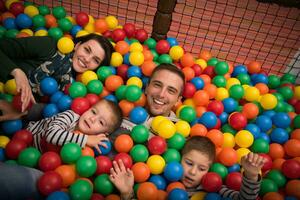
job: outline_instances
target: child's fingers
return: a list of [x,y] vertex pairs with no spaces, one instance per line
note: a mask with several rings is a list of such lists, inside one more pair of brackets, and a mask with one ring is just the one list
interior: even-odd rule
[[100,145],[104,147],[104,148],[108,148],[107,144],[106,143],[102,143],[100,140],[99,145]]
[[253,158],[254,156],[252,152],[250,152],[247,156],[247,161],[252,162],[253,162]]
[[98,145],[94,146],[94,147],[98,152],[99,154],[103,154],[102,153]]

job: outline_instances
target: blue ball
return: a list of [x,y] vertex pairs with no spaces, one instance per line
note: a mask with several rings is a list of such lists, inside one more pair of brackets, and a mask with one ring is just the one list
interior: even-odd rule
[[142,76],[141,81],[142,79],[143,87],[143,88],[147,86],[145,85],[147,85],[149,81],[149,77],[145,76]]
[[202,78],[198,77],[194,77],[191,81],[191,82],[195,87],[197,90],[203,89],[204,85],[204,82]]
[[238,102],[234,99],[229,97],[222,100],[222,102],[224,107],[224,111],[229,114],[235,111],[236,111],[236,110],[238,107]]
[[75,38],[78,31],[82,30],[82,27],[78,25],[74,25],[71,29],[70,31],[71,35]]
[[165,166],[164,171],[164,177],[169,181],[178,181],[182,178],[183,174],[183,168],[181,164],[177,162],[173,161],[174,162],[170,162]]
[[109,66],[109,68],[110,68],[113,75],[116,75],[117,72],[116,67]]
[[172,190],[171,190],[168,195],[168,200],[188,200],[189,198],[188,199],[188,194],[185,190],[177,188],[176,188]]
[[285,129],[279,128],[274,128],[271,132],[270,137],[272,142],[279,143],[279,144],[283,144],[289,139],[289,135],[287,131]]
[[216,117],[215,113],[208,111],[210,112],[206,112],[199,118],[198,122],[204,125],[208,128],[214,128],[212,127],[216,126],[217,122],[217,115]]
[[167,40],[170,46],[171,47],[179,45],[178,44],[177,39],[172,37],[168,37]]
[[255,74],[251,75],[251,80],[254,85],[258,83],[261,83],[268,84],[268,77],[266,75],[262,74]]
[[72,103],[72,99],[71,97],[67,95],[63,95],[58,101],[56,104],[59,110],[61,111],[65,111],[70,109]]
[[149,180],[149,182],[151,182],[156,185],[157,189],[161,190],[165,190],[167,185],[167,182],[163,176],[159,175],[152,175]]
[[252,123],[248,124],[247,125],[245,128],[245,130],[247,130],[251,132],[254,137],[254,139],[257,139],[260,135],[261,130],[260,129],[256,124],[250,124]]
[[261,115],[257,117],[255,121],[256,125],[259,127],[262,132],[266,132],[272,128],[272,122],[271,118],[265,115]]
[[52,192],[49,196],[47,196],[46,200],[70,200],[70,198],[68,194],[64,192],[60,191],[54,191],[56,192]]
[[5,153],[4,149],[2,148],[0,148],[0,161],[3,162],[6,160]]
[[128,68],[127,73],[127,77],[129,78],[133,77],[137,77],[141,78],[142,76],[142,72],[140,67],[136,66],[132,66]]
[[274,125],[278,128],[284,128],[282,129],[289,127],[291,122],[291,120],[288,114],[283,112],[278,112],[280,113],[276,113],[272,118],[272,121]]
[[23,123],[22,125],[22,120],[18,119],[16,120],[11,120],[2,122],[1,125],[2,130],[4,133],[4,134],[8,135],[12,135],[17,131],[21,129],[22,129]]
[[40,88],[41,92],[45,95],[51,95],[55,93],[57,90],[58,92],[58,85],[57,81],[53,78],[51,77],[47,77],[43,79],[40,84]]
[[219,118],[221,122],[222,125],[226,123],[227,123],[228,119],[228,115],[229,116],[226,112],[222,112],[219,116]]
[[48,118],[53,116],[57,114],[58,112],[59,114],[59,110],[57,106],[55,105],[57,104],[54,104],[50,103],[52,104],[47,104],[44,108],[42,112],[43,116],[43,117]]
[[277,113],[273,110],[268,110],[266,111],[265,111],[261,114],[267,116],[271,118]]
[[136,124],[141,124],[147,119],[148,115],[147,111],[142,107],[138,107],[140,106],[133,108],[130,113],[129,115],[130,121]]
[[17,26],[21,29],[30,28],[32,25],[32,19],[26,14],[22,13],[18,15],[15,20]]
[[222,199],[220,195],[217,193],[207,193],[204,199],[205,200],[221,200]]
[[248,72],[247,67],[243,65],[239,65],[235,66],[232,73],[232,77],[237,77],[238,75],[244,73],[242,74],[247,74]]
[[[110,141],[106,140],[102,141],[104,143],[107,145],[107,148],[104,147],[100,145],[99,146],[101,153],[101,155],[105,155],[109,154],[112,148],[112,145]],[[100,155],[98,151],[94,148],[94,152],[96,156],[99,156]]]
[[130,53],[128,53],[124,55],[123,58],[123,64],[131,65],[129,59]]
[[58,91],[54,93],[50,98],[50,102],[55,104],[56,102],[57,104],[58,100],[65,94],[61,91]]
[[267,133],[261,132],[258,138],[259,140],[259,138],[263,139],[269,143],[270,143],[270,137]]
[[17,29],[17,24],[16,26],[15,19],[13,18],[6,18],[3,23],[3,26],[7,29]]
[[117,104],[118,102],[118,100],[116,96],[112,94],[110,94],[106,96],[105,95],[104,99],[111,101]]
[[227,168],[228,169],[228,173],[235,172],[239,172],[240,170],[240,165],[239,164],[235,164]]

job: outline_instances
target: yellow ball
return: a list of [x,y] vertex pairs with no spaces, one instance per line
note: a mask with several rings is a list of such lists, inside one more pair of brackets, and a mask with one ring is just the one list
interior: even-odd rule
[[184,100],[183,105],[192,106],[194,109],[195,107],[195,106],[194,102],[192,98],[187,98],[189,99]]
[[300,100],[300,86],[295,86],[294,91],[294,97],[298,100]]
[[114,16],[107,16],[105,19],[106,22],[110,30],[111,29],[115,29],[118,25],[118,21],[116,17]]
[[221,101],[224,99],[229,97],[229,93],[227,89],[225,88],[219,87],[221,88],[217,88],[216,96],[215,99]]
[[226,88],[228,91],[230,87],[237,84],[240,85],[241,84],[239,80],[236,78],[229,78],[226,82]]
[[272,94],[268,94],[270,93],[266,94],[265,94],[261,96],[260,103],[262,107],[266,110],[270,110],[276,107],[277,103],[277,98]]
[[175,46],[171,47],[169,51],[169,55],[170,55],[172,59],[177,61],[178,60],[183,56],[184,52],[183,48],[180,46]]
[[24,13],[31,17],[31,18],[34,17],[34,16],[39,14],[39,12],[38,8],[32,5],[28,5],[30,6],[26,6],[24,10]]
[[31,36],[33,36],[33,31],[30,29],[23,29],[19,32],[26,33]]
[[58,48],[61,53],[66,54],[72,52],[74,48],[74,44],[73,40],[68,37],[63,37],[59,39],[57,45]]
[[135,85],[139,87],[140,88],[142,88],[143,84],[142,80],[140,78],[136,77],[132,77],[128,79],[126,83],[127,87],[129,85]]
[[157,133],[158,131],[159,126],[160,122],[164,121],[162,120],[167,120],[167,118],[163,116],[158,116],[154,117],[154,118],[151,123],[151,127],[153,130],[153,131]]
[[94,29],[94,24],[93,23],[89,23],[84,27],[84,31],[85,30],[89,33],[94,33],[95,32]]
[[135,52],[131,52],[129,56],[129,61],[131,65],[139,66],[143,64],[144,62],[144,56],[142,52],[136,51]]
[[168,139],[172,137],[176,132],[176,128],[173,122],[167,119],[168,120],[164,120],[159,123],[157,131],[159,136],[164,137],[162,138]]
[[251,86],[248,86],[250,85],[245,84],[243,85],[242,86],[244,90],[244,91]]
[[8,11],[10,8],[11,4],[15,2],[19,2],[19,0],[7,0],[5,3],[5,5]]
[[246,155],[251,152],[249,149],[245,148],[240,148],[236,150],[238,157],[238,163],[240,163],[242,157]]
[[141,52],[143,51],[143,47],[139,42],[135,42],[131,44],[129,48],[129,51],[132,52],[138,51]]
[[229,133],[224,133],[223,136],[223,140],[224,138],[223,143],[223,147],[229,147],[233,148],[235,145],[235,138],[233,134]]
[[244,147],[245,148],[249,147],[253,144],[254,138],[252,134],[247,130],[242,130],[238,132],[237,132],[235,136],[235,140],[236,144],[240,147]]
[[72,24],[73,25],[77,24],[76,23],[75,19],[71,16],[66,16],[66,20],[67,18]]
[[189,123],[183,120],[179,120],[179,121],[175,123],[176,131],[176,132],[181,134],[182,136],[187,137],[189,136],[191,127],[190,127]]
[[10,140],[7,136],[0,136],[0,148],[5,148],[7,144]]
[[86,85],[92,80],[97,80],[98,78],[97,74],[93,71],[89,70],[88,70],[84,72],[81,77],[81,82],[85,85]]
[[200,65],[200,66],[202,69],[203,71],[207,66],[207,62],[203,59],[196,59],[195,62],[196,64]]
[[118,52],[113,52],[111,58],[110,65],[114,66],[115,67],[120,66],[123,62],[123,56]]
[[47,36],[48,34],[49,33],[45,30],[42,29],[37,31],[33,34],[36,36]]
[[4,93],[4,83],[2,82],[0,82],[0,93]]
[[84,36],[89,34],[90,33],[85,30],[81,30],[76,33],[76,38],[79,37]]
[[159,155],[153,155],[149,157],[147,161],[147,164],[150,170],[151,174],[161,174],[163,172],[165,165],[166,164],[164,159]]
[[7,81],[4,86],[4,91],[9,94],[14,95],[18,94],[17,93],[17,88],[16,84],[15,79],[11,79]]
[[88,23],[90,23],[94,24],[95,20],[93,16],[89,15],[88,14],[89,19]]
[[203,191],[201,191],[196,193],[191,197],[191,199],[189,200],[204,200],[207,193]]
[[118,25],[118,27],[117,25],[115,29],[123,29],[123,26],[122,25]]
[[260,95],[260,94],[259,90],[255,87],[249,86],[251,87],[249,87],[245,90],[244,99],[245,99],[250,102],[257,101],[259,99]]

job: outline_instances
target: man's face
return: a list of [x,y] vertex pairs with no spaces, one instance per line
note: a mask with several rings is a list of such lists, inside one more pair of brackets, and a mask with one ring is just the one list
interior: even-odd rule
[[168,70],[162,69],[164,70],[157,71],[153,76],[145,91],[147,96],[147,106],[148,110],[151,114],[155,116],[159,115],[168,116],[171,110],[176,103],[181,100],[181,96],[180,94],[183,87],[184,82],[183,81],[178,75]]

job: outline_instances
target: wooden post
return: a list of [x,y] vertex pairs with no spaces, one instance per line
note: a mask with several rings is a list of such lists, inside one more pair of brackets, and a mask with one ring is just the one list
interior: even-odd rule
[[167,33],[169,30],[171,25],[172,19],[172,14],[176,5],[176,0],[159,0],[158,2],[156,14],[155,14],[153,22],[153,28],[152,35],[151,37],[158,41],[158,40],[165,39],[166,39],[167,35]]

